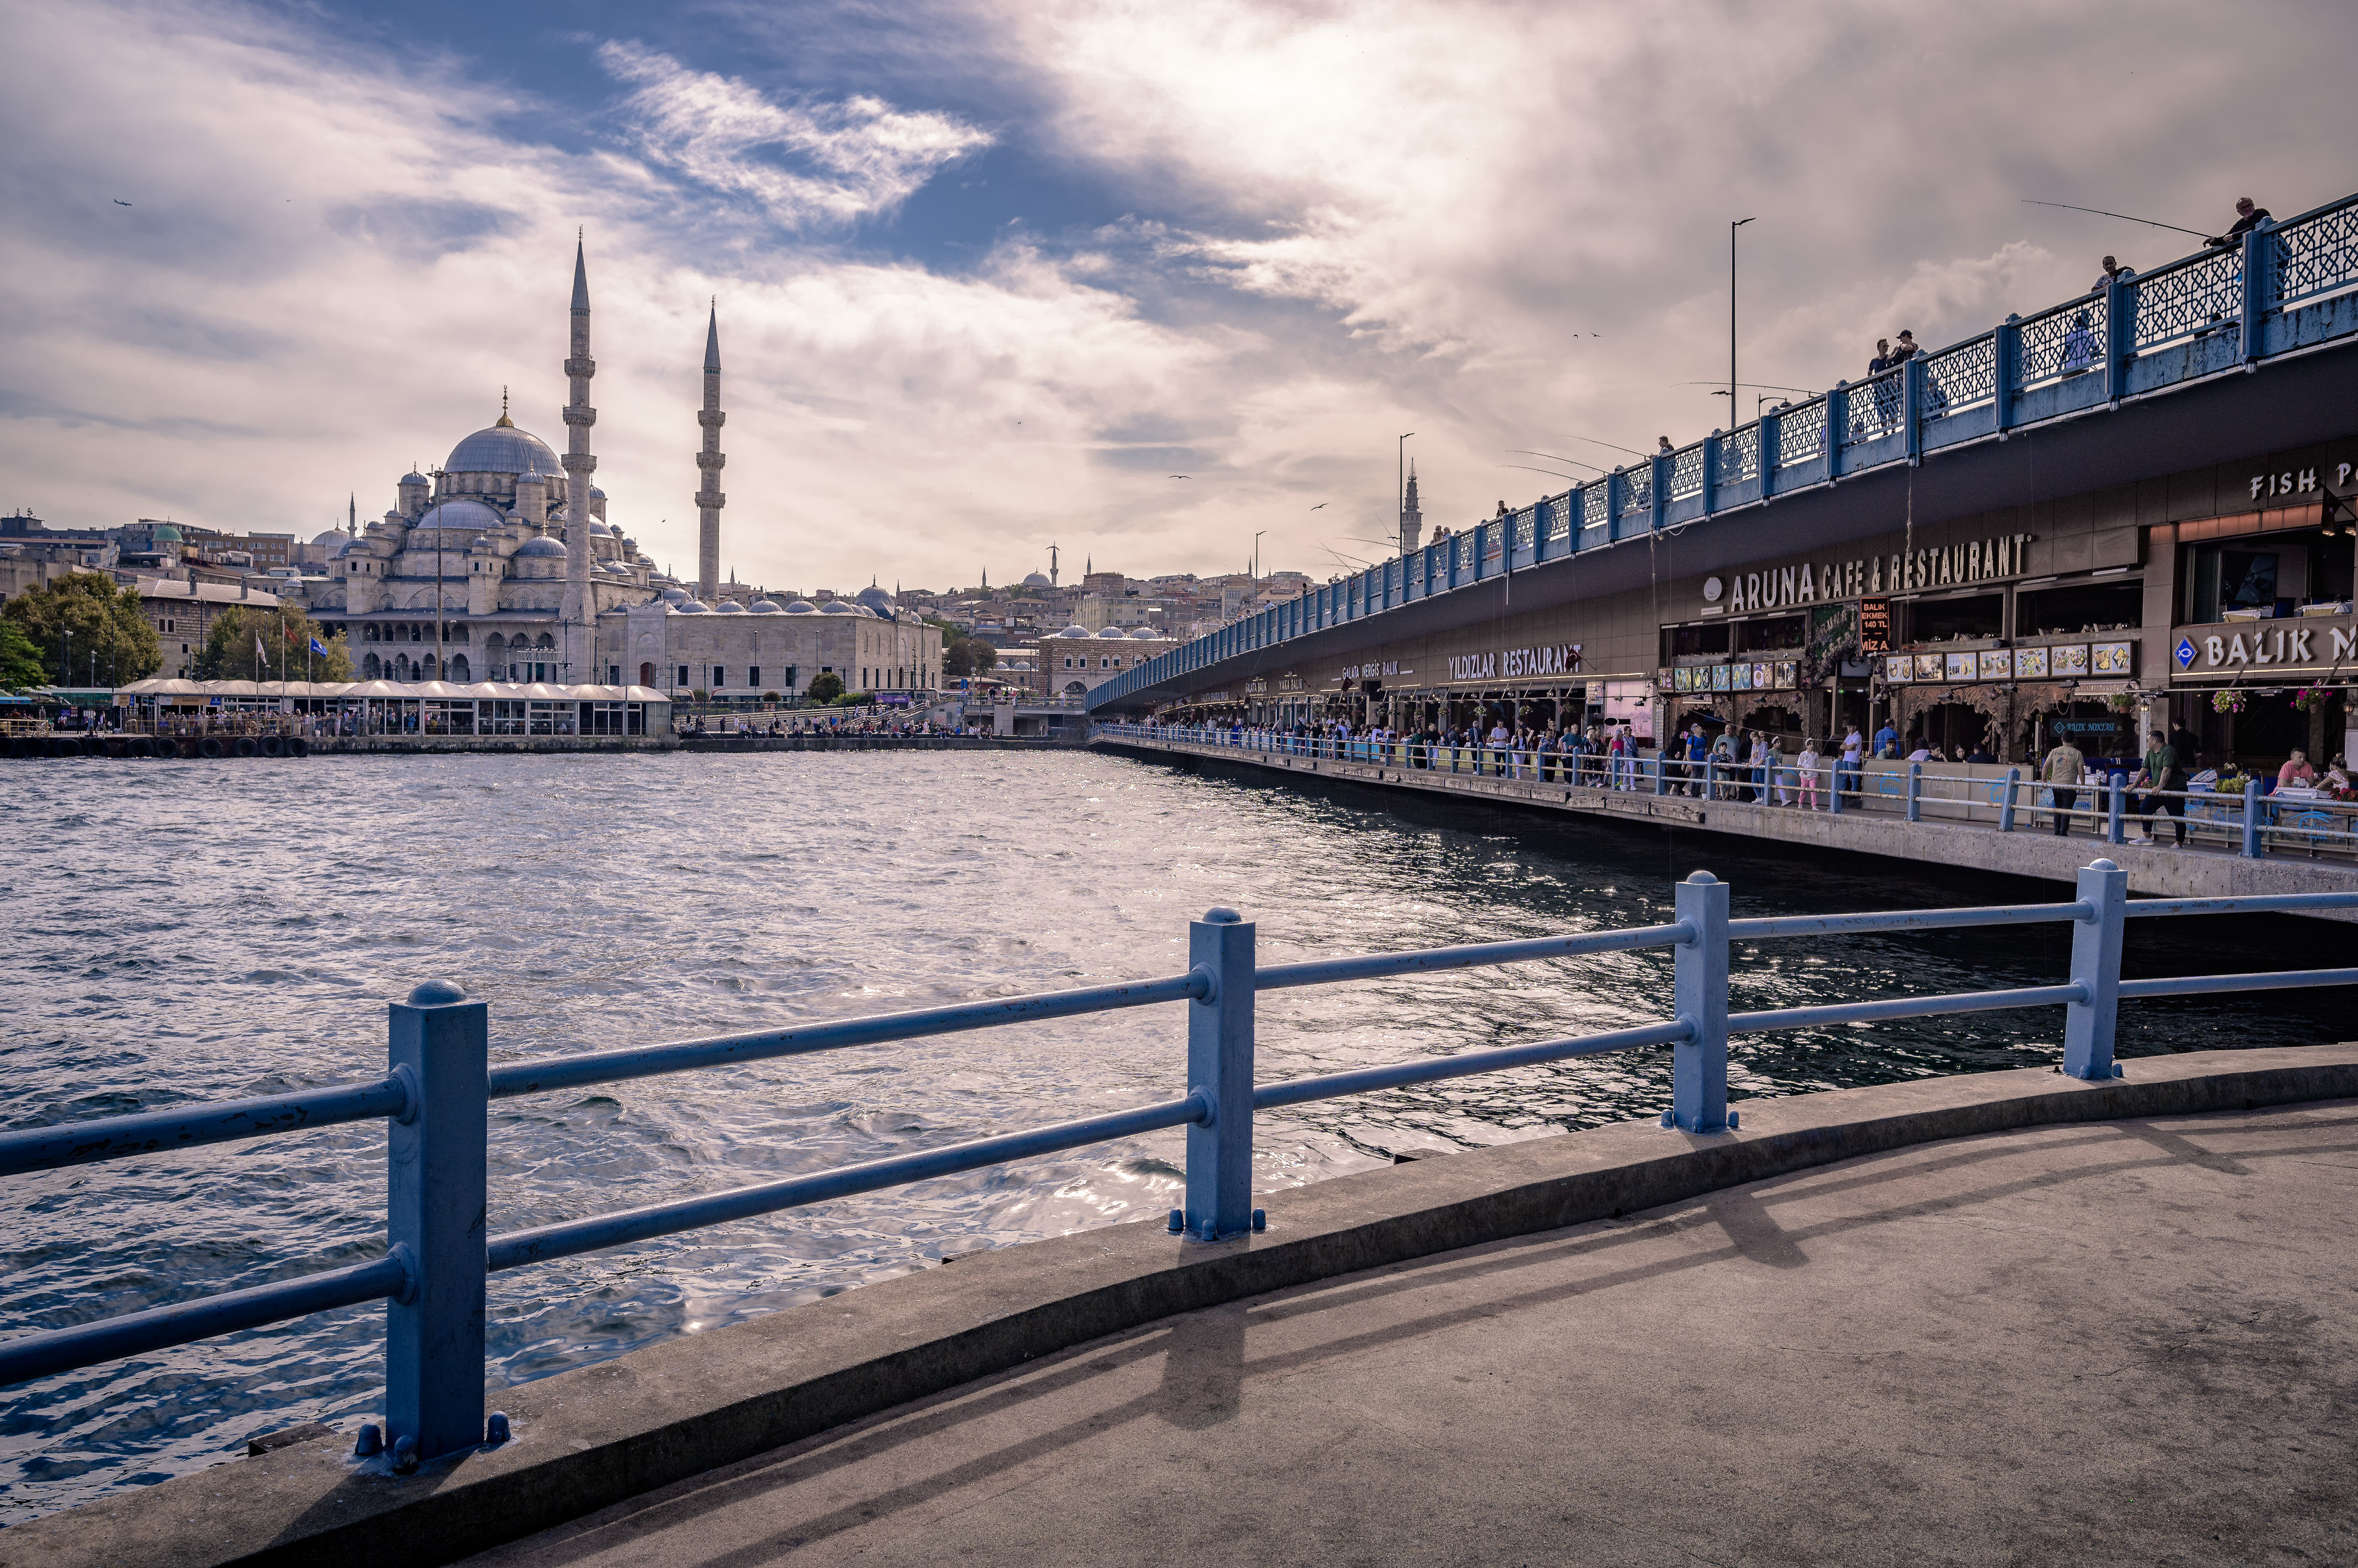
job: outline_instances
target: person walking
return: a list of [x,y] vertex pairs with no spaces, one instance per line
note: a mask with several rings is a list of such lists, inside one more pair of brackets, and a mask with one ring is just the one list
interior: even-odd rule
[[2177,848],[2185,847],[2186,834],[2183,803],[2164,793],[2184,790],[2184,775],[2175,751],[2161,730],[2150,731],[2139,774],[2132,786],[2140,785],[2148,792],[2139,796],[2135,808],[2145,819],[2143,842],[2155,843],[2158,816],[2173,815]]
[[1857,727],[1853,725],[1847,728],[1841,744],[1840,758],[1833,787],[1835,791],[1854,795],[1860,793],[1864,741]]
[[2070,814],[2075,806],[2085,763],[2082,752],[2070,741],[2068,731],[2057,726],[2057,742],[2041,764],[2040,778],[2050,786],[2054,814],[2054,836],[2070,837],[2071,821]]
[[1702,725],[1698,722],[1692,725],[1684,742],[1686,783],[1685,793],[1691,796],[1700,796],[1704,791],[1709,746]]
[[1801,749],[1796,759],[1796,767],[1799,776],[1801,809],[1817,810],[1817,770],[1821,763],[1815,738],[1804,736]]

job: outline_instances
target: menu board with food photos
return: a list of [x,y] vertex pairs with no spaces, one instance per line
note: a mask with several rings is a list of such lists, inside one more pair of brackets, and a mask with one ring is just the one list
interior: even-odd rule
[[1795,688],[1798,684],[1798,661],[1781,661],[1776,665],[1775,685],[1781,688]]
[[1915,660],[1913,654],[1899,654],[1889,657],[1886,662],[1887,679],[1895,683],[1912,682],[1915,675]]
[[2084,644],[2061,644],[2050,648],[2050,671],[2053,676],[2061,679],[2089,674],[2089,647]]
[[1939,681],[1944,677],[1944,662],[1941,654],[1916,654],[1916,673],[1919,681]]
[[2043,679],[2048,677],[2050,670],[2048,647],[2024,647],[2015,651],[2016,674],[2019,679]]
[[1982,650],[1978,655],[1978,677],[1983,681],[2010,679],[2013,675],[2013,657],[2011,650],[2004,649]]
[[2094,644],[2093,650],[2093,671],[2099,676],[2127,676],[2133,673],[2130,654],[2132,644],[2126,641]]
[[1945,678],[1952,681],[1969,681],[1975,678],[1976,666],[1975,656],[1972,652],[1963,653],[1952,653],[1945,655]]

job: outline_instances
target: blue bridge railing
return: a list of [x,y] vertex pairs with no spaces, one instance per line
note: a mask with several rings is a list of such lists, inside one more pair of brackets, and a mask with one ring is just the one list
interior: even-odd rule
[[[2061,1071],[2085,1080],[2119,1076],[2113,1043],[2119,1002],[2166,996],[2358,984],[2358,968],[2122,980],[2121,962],[2127,919],[2240,912],[2358,909],[2358,892],[2129,901],[2125,872],[2101,859],[2080,871],[2071,903],[1731,919],[1728,885],[1700,871],[1676,885],[1672,922],[1610,931],[1260,966],[1254,925],[1222,908],[1191,924],[1188,970],[1161,979],[651,1046],[492,1064],[486,1008],[444,982],[427,982],[390,1009],[387,1071],[370,1082],[138,1115],[18,1129],[0,1135],[0,1175],[16,1175],[358,1121],[386,1120],[389,1192],[386,1254],[365,1264],[0,1340],[0,1386],[355,1303],[387,1301],[385,1424],[362,1427],[358,1452],[395,1470],[510,1436],[504,1416],[484,1413],[485,1298],[488,1273],[1164,1129],[1185,1128],[1184,1207],[1170,1211],[1170,1230],[1209,1242],[1265,1227],[1250,1193],[1254,1113],[1277,1108],[1623,1050],[1672,1047],[1672,1087],[1662,1127],[1704,1137],[1736,1130],[1740,1114],[1728,1106],[1728,1044],[1732,1036],[1857,1022],[2057,1005],[2066,1009]],[[1163,1003],[1185,1008],[1186,1093],[1161,1102],[806,1175],[508,1233],[489,1235],[488,1106],[505,1097]],[[1673,1015],[1597,1034],[1413,1058],[1388,1065],[1263,1083],[1255,1070],[1256,1000],[1260,991],[1664,947],[1673,952]],[[1731,1014],[1730,943],[2036,924],[2071,925],[2070,974],[2059,983],[1991,991],[1896,997]]]
[[1599,478],[1255,613],[1125,671],[1088,692],[1092,710],[1245,654],[1514,572],[1829,483],[1836,480],[2253,365],[2358,331],[2358,194],[2150,270],[2113,278],[2102,288],[1907,361],[1898,369],[1848,384]]

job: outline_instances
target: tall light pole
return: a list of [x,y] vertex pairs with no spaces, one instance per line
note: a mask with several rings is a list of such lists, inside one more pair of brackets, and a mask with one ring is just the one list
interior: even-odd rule
[[1405,510],[1404,449],[1405,440],[1412,438],[1415,432],[1402,434],[1398,439],[1396,456],[1395,533],[1398,537]]
[[1756,220],[1748,217],[1730,222],[1730,327],[1729,408],[1730,427],[1734,426],[1733,416],[1736,403],[1737,374],[1736,368],[1736,230]]

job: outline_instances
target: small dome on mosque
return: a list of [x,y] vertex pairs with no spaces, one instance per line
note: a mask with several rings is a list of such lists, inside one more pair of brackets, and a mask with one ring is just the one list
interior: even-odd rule
[[589,492],[590,498],[593,500],[607,500],[606,492],[600,488],[593,485]]
[[1095,634],[1101,639],[1125,639],[1127,634],[1121,628],[1109,625]]
[[1035,571],[1027,575],[1022,580],[1022,586],[1028,588],[1049,588],[1054,586],[1049,579],[1045,574]]
[[1055,634],[1057,638],[1084,639],[1091,638],[1093,634],[1083,626],[1074,624]]
[[684,599],[674,605],[674,609],[680,613],[711,613],[710,608],[699,600],[691,597]]
[[688,596],[686,590],[675,584],[660,590],[658,597],[666,602],[676,605],[687,600]]
[[592,537],[608,536],[613,535],[613,529],[604,522],[592,518],[588,526],[588,532]]
[[743,614],[748,612],[744,605],[736,601],[725,600],[714,607],[716,612],[725,614]]
[[822,614],[838,615],[850,614],[856,615],[862,613],[860,607],[850,601],[839,599],[830,600],[819,608]]
[[463,531],[471,535],[501,526],[507,521],[499,512],[483,503],[471,500],[458,499],[444,502],[429,509],[419,517],[415,526],[448,532]]
[[494,547],[490,536],[480,535],[470,542],[469,547],[470,551],[492,551]]
[[774,601],[767,598],[763,598],[755,601],[751,607],[752,612],[759,614],[767,614],[783,613],[782,608]]
[[449,473],[555,474],[562,471],[554,450],[537,438],[509,424],[481,429],[463,438],[452,450],[443,468]]
[[817,606],[807,600],[798,599],[789,602],[784,608],[784,612],[789,614],[813,614],[818,612]]
[[545,535],[526,541],[515,553],[518,557],[562,557],[566,555],[565,547],[556,539]]
[[427,486],[430,481],[423,476],[412,470],[397,481],[397,485],[410,485]]
[[331,550],[349,541],[348,537],[341,530],[331,529],[316,536],[312,543],[313,547],[327,547]]
[[609,561],[602,564],[604,570],[611,574],[627,577],[630,573],[630,568],[619,561]]
[[872,583],[868,587],[859,590],[854,596],[857,601],[880,616],[889,615],[893,608],[893,597],[890,591],[882,589],[880,585]]
[[1160,634],[1157,629],[1150,625],[1142,625],[1129,633],[1130,637],[1133,639],[1159,639]]

